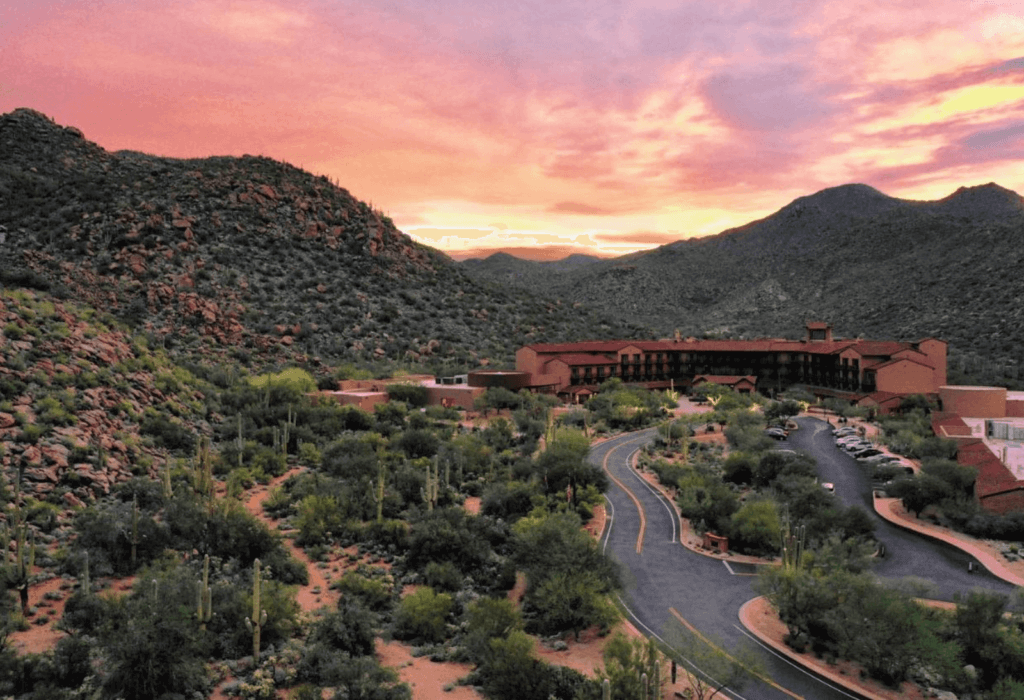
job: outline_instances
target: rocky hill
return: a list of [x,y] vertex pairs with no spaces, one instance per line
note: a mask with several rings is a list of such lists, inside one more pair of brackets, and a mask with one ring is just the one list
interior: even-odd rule
[[167,463],[169,450],[188,451],[194,446],[197,432],[209,434],[213,407],[207,403],[201,381],[124,329],[116,329],[114,317],[71,302],[52,301],[46,293],[7,289],[0,298],[0,474],[6,474],[5,485],[21,482],[24,493],[41,497],[60,489],[50,500],[73,508],[109,492],[112,485],[138,475],[154,476],[157,468]]
[[[569,303],[586,301],[593,308],[654,326],[664,335],[679,328],[684,334],[719,333],[734,336],[799,336],[806,319],[831,320],[838,335],[912,339],[932,335],[948,340],[962,368],[970,371],[986,365],[1011,378],[1020,378],[1024,360],[1024,277],[1020,274],[1024,252],[1024,203],[1018,194],[994,184],[962,189],[933,203],[892,198],[866,185],[845,185],[800,198],[768,217],[711,237],[675,242],[652,251],[565,269],[558,275],[518,274],[533,288]],[[484,264],[471,269],[490,272]]]
[[649,332],[630,324],[604,320],[580,308],[568,313],[556,303],[471,278],[449,258],[397,231],[388,217],[325,179],[270,159],[246,156],[179,160],[129,152],[108,153],[72,127],[62,127],[36,111],[22,109],[0,116],[0,223],[7,231],[0,245],[0,282],[12,287],[27,286],[104,309],[175,353],[210,355],[233,353],[239,360],[260,364],[287,361],[418,363],[450,371],[486,364],[508,364],[516,347],[526,342]]

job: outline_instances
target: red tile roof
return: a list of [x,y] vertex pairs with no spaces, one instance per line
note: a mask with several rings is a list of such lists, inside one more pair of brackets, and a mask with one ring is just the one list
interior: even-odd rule
[[696,375],[693,380],[693,384],[697,384],[700,379],[710,383],[726,386],[731,386],[745,380],[756,385],[757,377],[754,375],[739,376],[733,375]]
[[978,470],[978,474],[975,484],[975,493],[979,499],[1024,487],[1024,482],[1017,480],[1014,475],[988,447],[981,439],[975,439],[961,444],[958,450],[957,461],[961,464],[972,466]]

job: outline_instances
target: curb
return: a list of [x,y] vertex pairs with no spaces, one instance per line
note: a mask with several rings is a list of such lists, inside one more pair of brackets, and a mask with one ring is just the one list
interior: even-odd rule
[[851,682],[848,677],[831,671],[807,664],[803,658],[784,644],[778,642],[762,633],[758,627],[752,623],[750,609],[754,603],[764,599],[764,595],[752,599],[743,604],[738,613],[739,620],[746,630],[774,652],[783,656],[809,673],[821,677],[859,697],[868,700],[888,700],[885,697],[878,695]]
[[993,575],[1007,582],[1017,586],[1024,586],[1024,578],[1008,570],[1005,565],[988,552],[980,549],[970,542],[949,533],[936,531],[931,527],[926,525],[908,522],[902,518],[894,515],[886,508],[879,508],[880,502],[890,503],[899,499],[872,497],[873,508],[877,514],[888,522],[904,529],[942,542],[958,549],[970,555],[982,566]]
[[725,562],[733,562],[746,564],[770,566],[777,562],[747,555],[737,554],[722,555],[699,548],[694,547],[685,541],[685,535],[690,529],[691,525],[689,520],[681,516],[678,506],[675,501],[664,489],[660,483],[650,481],[642,475],[648,472],[641,472],[638,468],[639,453],[632,458],[630,466],[638,476],[643,479],[667,501],[671,504],[674,513],[679,522],[680,529],[679,544],[691,552],[705,557]]

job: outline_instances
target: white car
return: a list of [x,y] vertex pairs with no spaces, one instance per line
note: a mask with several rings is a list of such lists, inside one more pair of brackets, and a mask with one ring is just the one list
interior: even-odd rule
[[823,489],[830,493],[834,493],[835,487],[833,483],[829,482],[825,482],[821,484]]

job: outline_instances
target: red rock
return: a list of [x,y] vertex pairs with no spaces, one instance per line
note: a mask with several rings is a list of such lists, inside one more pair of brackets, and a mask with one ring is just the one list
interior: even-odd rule
[[27,480],[35,482],[48,482],[56,484],[59,480],[58,473],[58,468],[55,464],[48,467],[31,467],[24,470],[24,476]]
[[67,460],[69,453],[68,449],[63,445],[57,443],[52,445],[46,445],[41,448],[41,455],[58,467],[65,468],[69,465]]
[[41,460],[41,454],[39,448],[33,444],[24,449],[22,456],[24,461],[30,464],[40,464]]
[[256,189],[257,191],[263,195],[273,200],[277,200],[278,196],[275,190],[269,185],[265,184]]
[[289,335],[284,335],[280,340],[281,345],[289,346],[293,345],[294,341],[293,337]]
[[71,492],[67,492],[63,494],[62,498],[67,505],[72,508],[83,508],[85,505],[83,501],[76,496]]
[[175,228],[184,229],[188,229],[192,223],[186,219],[182,218],[172,219],[172,224]]
[[15,418],[11,414],[5,413],[0,413],[0,429],[4,429],[12,427],[16,424]]

